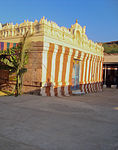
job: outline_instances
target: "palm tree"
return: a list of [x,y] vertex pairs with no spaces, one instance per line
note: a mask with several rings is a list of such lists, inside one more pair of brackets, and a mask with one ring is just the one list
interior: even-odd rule
[[28,53],[30,49],[31,43],[30,38],[31,36],[28,31],[23,37],[17,47],[9,49],[6,50],[8,51],[2,51],[2,53],[0,55],[1,59],[0,61],[5,64],[5,67],[1,69],[5,69],[9,70],[10,73],[14,73],[15,71],[16,75],[16,81],[15,88],[13,90],[13,94],[15,91],[15,96],[21,95],[22,93],[23,77],[24,73],[27,71],[27,67],[26,69],[25,66],[28,62]]

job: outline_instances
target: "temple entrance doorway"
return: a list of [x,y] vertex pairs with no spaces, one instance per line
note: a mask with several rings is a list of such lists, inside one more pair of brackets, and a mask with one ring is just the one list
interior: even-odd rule
[[79,75],[80,65],[79,61],[80,63],[80,61],[76,59],[76,60],[73,61],[73,66],[72,79],[72,83],[71,90],[78,90],[79,88]]

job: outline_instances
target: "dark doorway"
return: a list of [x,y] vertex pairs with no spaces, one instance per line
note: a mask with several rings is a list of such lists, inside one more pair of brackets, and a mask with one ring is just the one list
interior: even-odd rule
[[73,66],[72,79],[72,85],[71,89],[74,90],[78,90],[79,88],[79,71],[80,67],[79,62],[81,61],[77,60],[74,60],[73,62]]

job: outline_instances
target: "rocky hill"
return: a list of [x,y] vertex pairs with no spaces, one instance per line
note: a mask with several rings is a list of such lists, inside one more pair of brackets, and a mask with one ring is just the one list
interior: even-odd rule
[[108,42],[102,43],[104,48],[104,52],[109,54],[113,54],[117,53],[118,55],[118,41],[110,41],[112,42]]

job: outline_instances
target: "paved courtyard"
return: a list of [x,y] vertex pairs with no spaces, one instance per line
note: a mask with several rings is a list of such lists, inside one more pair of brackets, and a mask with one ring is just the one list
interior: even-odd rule
[[104,91],[102,92],[79,96],[61,97],[43,97],[31,95],[26,95],[20,96],[16,98],[11,96],[0,97],[0,150],[118,150],[118,89],[104,89]]

